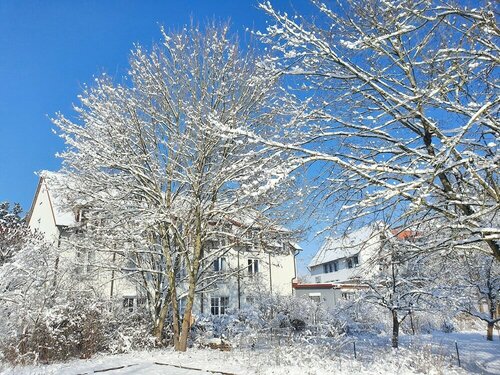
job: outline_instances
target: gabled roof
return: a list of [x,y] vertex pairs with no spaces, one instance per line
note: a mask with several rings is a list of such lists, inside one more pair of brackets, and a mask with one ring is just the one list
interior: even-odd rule
[[368,241],[373,239],[381,233],[382,223],[377,222],[361,228],[346,235],[334,237],[327,237],[319,250],[309,263],[309,267],[312,267],[339,259],[350,257],[356,255],[366,247]]
[[40,177],[38,186],[27,218],[29,223],[34,206],[42,187],[46,189],[49,200],[50,207],[52,212],[55,225],[68,227],[76,225],[76,221],[75,214],[72,209],[65,203],[64,198],[58,191],[57,184],[61,183],[62,174],[48,171],[41,171],[39,174]]

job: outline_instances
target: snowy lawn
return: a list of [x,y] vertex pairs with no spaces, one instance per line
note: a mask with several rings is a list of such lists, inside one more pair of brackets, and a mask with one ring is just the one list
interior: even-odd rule
[[[33,367],[31,366],[11,368],[4,367],[1,373],[5,375],[48,374],[145,374],[196,375],[220,373],[233,374],[395,374],[464,374],[468,373],[491,374],[500,374],[500,342],[497,335],[494,342],[486,342],[484,334],[476,332],[409,336],[401,336],[401,348],[395,352],[389,346],[389,339],[385,337],[356,337],[357,358],[354,359],[353,346],[351,342],[335,353],[328,353],[320,345],[289,345],[283,342],[281,346],[262,350],[238,349],[228,352],[206,349],[192,349],[185,353],[177,353],[170,349],[145,352],[136,352],[119,355],[100,355],[88,360],[76,360],[64,363]],[[455,348],[455,340],[458,344],[462,368],[458,368]]]

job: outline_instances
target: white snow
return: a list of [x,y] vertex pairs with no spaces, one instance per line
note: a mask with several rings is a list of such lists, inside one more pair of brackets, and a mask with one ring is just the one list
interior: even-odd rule
[[[135,352],[119,355],[100,355],[88,360],[75,360],[64,363],[57,364],[9,368],[0,366],[0,374],[5,375],[45,374],[50,375],[99,373],[107,369],[106,374],[139,374],[200,375],[224,372],[234,374],[373,374],[416,374],[420,373],[441,374],[460,374],[473,373],[496,374],[500,373],[500,341],[497,334],[493,342],[486,341],[483,332],[463,332],[461,333],[437,333],[433,335],[401,336],[401,349],[394,350],[389,347],[389,338],[385,336],[351,337],[356,343],[357,359],[353,354],[353,347],[349,344],[330,355],[325,355],[322,343],[314,344],[308,343],[278,346],[264,350],[234,349],[228,352],[206,349],[190,349],[185,353],[179,353],[169,349],[146,352]],[[458,344],[462,369],[457,364],[455,340]]]

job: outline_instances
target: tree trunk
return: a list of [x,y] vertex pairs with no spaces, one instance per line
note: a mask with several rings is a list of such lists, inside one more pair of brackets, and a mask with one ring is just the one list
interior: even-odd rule
[[393,310],[392,313],[393,326],[392,339],[392,347],[394,348],[398,348],[399,334],[399,324],[400,324],[398,319],[397,312],[396,310]]
[[415,327],[413,317],[413,313],[411,312],[409,313],[410,317],[410,322],[412,331],[412,335],[413,335],[417,334],[415,332]]
[[177,299],[177,295],[175,290],[171,295],[172,311],[172,326],[173,332],[174,348],[175,350],[179,350],[179,339],[180,337],[179,318]]
[[156,318],[154,327],[153,328],[153,336],[155,337],[155,341],[157,345],[162,345],[162,343],[164,327],[165,322],[168,311],[168,305],[167,301],[164,301],[164,303],[157,318]]
[[197,206],[196,211],[196,219],[195,238],[194,251],[191,270],[190,268],[188,292],[185,311],[183,319],[179,341],[178,351],[187,351],[187,343],[191,326],[191,318],[195,295],[198,274],[202,252],[202,235],[201,210],[200,206]]
[[189,335],[191,325],[192,305],[188,312],[187,308],[186,307],[186,312],[184,315],[182,324],[181,333],[179,341],[179,345],[177,350],[182,351],[186,351],[187,349],[187,343]]
[[488,322],[487,325],[487,340],[489,341],[493,341],[493,334],[494,324],[492,322]]

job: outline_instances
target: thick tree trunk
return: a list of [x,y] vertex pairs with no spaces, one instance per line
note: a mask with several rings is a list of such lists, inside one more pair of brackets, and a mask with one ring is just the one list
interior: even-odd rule
[[186,309],[184,314],[178,348],[175,350],[182,351],[187,351],[187,343],[191,326],[191,318],[195,295],[198,274],[202,252],[202,236],[201,209],[198,205],[196,212],[196,223],[195,236],[194,251],[191,270],[190,270],[188,292],[186,305]]
[[186,351],[187,349],[187,345],[190,329],[191,324],[192,306],[189,310],[189,312],[186,308],[186,312],[184,315],[182,323],[180,339],[179,340],[179,345],[177,350],[182,351]]
[[399,322],[397,312],[396,310],[393,310],[392,313],[393,326],[392,335],[392,347],[394,348],[398,348],[399,340]]
[[494,324],[492,322],[488,322],[487,325],[487,340],[489,341],[493,341],[493,334]]

